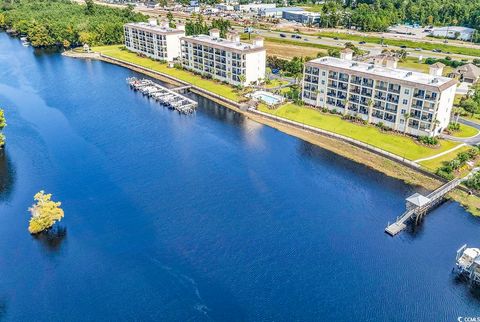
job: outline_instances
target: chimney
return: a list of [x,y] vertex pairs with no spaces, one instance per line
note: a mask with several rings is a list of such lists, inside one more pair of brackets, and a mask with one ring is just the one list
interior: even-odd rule
[[396,57],[390,56],[385,59],[386,66],[387,68],[391,68],[395,69],[397,68],[398,60]]
[[253,42],[253,45],[256,47],[263,47],[264,45],[264,38],[260,37],[256,37]]
[[227,40],[237,43],[240,42],[240,37],[238,33],[234,31],[230,31],[232,32],[227,33]]
[[429,70],[429,74],[433,76],[442,76],[445,65],[442,63],[437,62],[437,63],[430,65]]
[[180,30],[185,31],[185,25],[180,23],[179,23],[177,24],[176,25],[176,29]]
[[210,36],[215,38],[219,38],[220,36],[220,30],[215,28],[213,30],[212,28],[209,32]]
[[346,48],[340,51],[340,58],[346,60],[352,60],[353,58],[353,50],[349,48]]
[[155,18],[149,18],[148,20],[148,24],[152,26],[158,25],[157,24],[157,19]]

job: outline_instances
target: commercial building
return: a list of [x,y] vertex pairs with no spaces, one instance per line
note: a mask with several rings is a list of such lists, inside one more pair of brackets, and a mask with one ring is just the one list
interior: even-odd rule
[[291,21],[295,21],[304,24],[319,24],[321,20],[321,15],[318,13],[303,11],[293,11],[287,10],[282,12],[282,18]]
[[435,37],[443,37],[447,38],[463,40],[467,41],[471,40],[474,34],[475,30],[475,29],[470,28],[466,27],[454,26],[448,26],[444,27],[438,27],[432,28],[431,35]]
[[276,6],[277,5],[273,3],[271,4],[255,3],[252,3],[248,4],[238,4],[234,6],[234,10],[237,11],[250,12],[248,11],[258,12],[261,10],[269,8],[275,8]]
[[263,38],[258,37],[254,39],[253,44],[249,44],[240,42],[240,36],[235,32],[230,32],[226,39],[220,38],[219,29],[211,29],[209,35],[188,36],[181,38],[182,48],[182,64],[184,68],[234,85],[247,85],[262,82],[265,76],[266,52],[263,43]]
[[260,16],[264,17],[279,18],[283,18],[283,13],[286,11],[293,11],[291,12],[299,11],[304,12],[304,9],[296,7],[280,7],[276,8],[264,8],[259,10],[258,12]]
[[429,74],[410,71],[396,68],[396,60],[392,57],[388,59],[378,59],[372,63],[365,63],[352,61],[352,50],[343,50],[341,58],[325,57],[310,61],[305,64],[302,98],[306,104],[337,111],[341,113],[357,116],[371,123],[382,123],[392,129],[408,133],[417,136],[422,135],[435,136],[448,126],[453,104],[457,81],[446,77],[442,77],[443,64],[435,64],[431,66]]
[[176,29],[170,28],[168,26],[168,22],[164,21],[158,26],[156,19],[149,19],[149,23],[128,23],[124,25],[125,46],[128,50],[145,55],[151,58],[164,61],[172,61],[181,56],[181,52],[180,37],[185,36],[184,25],[178,25]]

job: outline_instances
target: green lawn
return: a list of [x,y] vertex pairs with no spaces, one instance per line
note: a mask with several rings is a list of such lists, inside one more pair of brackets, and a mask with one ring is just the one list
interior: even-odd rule
[[[398,63],[398,67],[399,67],[420,72],[424,73],[428,73],[429,71],[429,65],[425,63],[421,62],[419,62],[418,58],[412,57],[408,57],[403,61],[399,61]],[[450,73],[453,69],[453,68],[449,66],[445,66],[444,70],[443,71],[443,75],[446,75]]]
[[275,80],[271,80],[270,84],[266,84],[266,88],[270,88],[269,89],[284,85],[288,84],[288,81],[284,80],[274,79]]
[[464,146],[462,147],[457,149],[451,152],[433,159],[420,162],[420,164],[430,170],[434,171],[438,168],[443,165],[443,162],[452,160],[460,153],[468,150],[471,148],[468,146]]
[[382,133],[375,127],[371,125],[364,126],[345,121],[336,115],[326,114],[312,109],[291,104],[286,104],[275,110],[269,110],[263,106],[259,106],[259,110],[285,118],[353,138],[410,160],[414,160],[431,156],[452,148],[459,144],[451,141],[441,140],[441,146],[438,148],[430,148],[419,145],[411,138],[399,135]]
[[[395,39],[384,38],[383,43],[389,45],[398,47],[403,45],[412,48],[420,48],[426,50],[440,49],[444,52],[450,52],[454,54],[460,54],[474,56],[480,56],[480,49],[464,47],[461,47],[453,45],[433,43],[409,40],[399,40]],[[368,36],[364,36],[356,34],[349,34],[342,32],[321,32],[316,34],[317,35],[322,37],[333,38],[337,38],[345,40],[349,40],[353,42],[357,42],[364,41],[369,43],[380,44],[382,43],[382,37]]]
[[478,134],[479,132],[476,128],[464,124],[460,124],[460,130],[451,133],[452,136],[462,138],[466,138],[474,136]]
[[99,52],[107,56],[123,60],[132,63],[160,72],[164,73],[216,94],[237,102],[240,101],[241,97],[235,90],[233,87],[213,80],[206,79],[187,71],[174,68],[169,68],[166,64],[147,58],[140,57],[134,53],[128,51],[124,49],[123,45],[115,45],[111,46],[94,47],[92,51]]

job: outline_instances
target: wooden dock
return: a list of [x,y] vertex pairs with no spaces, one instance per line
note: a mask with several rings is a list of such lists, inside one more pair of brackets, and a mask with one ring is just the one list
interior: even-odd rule
[[469,177],[468,175],[466,178],[461,178],[455,179],[443,185],[426,196],[417,193],[411,196],[406,199],[406,211],[400,216],[396,220],[393,224],[389,224],[384,231],[393,237],[405,229],[408,221],[413,220],[417,223],[426,213],[441,202],[446,194],[455,188],[464,180]]

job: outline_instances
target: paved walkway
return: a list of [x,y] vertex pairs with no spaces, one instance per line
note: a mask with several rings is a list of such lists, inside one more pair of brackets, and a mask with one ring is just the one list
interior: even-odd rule
[[420,162],[429,160],[434,159],[443,155],[447,154],[460,148],[467,145],[466,143],[463,143],[453,148],[440,153],[432,156],[420,159],[414,160],[414,162],[418,163]]
[[[472,137],[463,138],[451,136],[450,135],[442,134],[442,138],[443,137],[449,140],[459,142],[465,143],[469,145],[475,145],[480,144],[480,132],[478,134]],[[473,127],[479,130],[480,131],[480,124],[477,123],[463,118],[459,118],[459,123]]]

